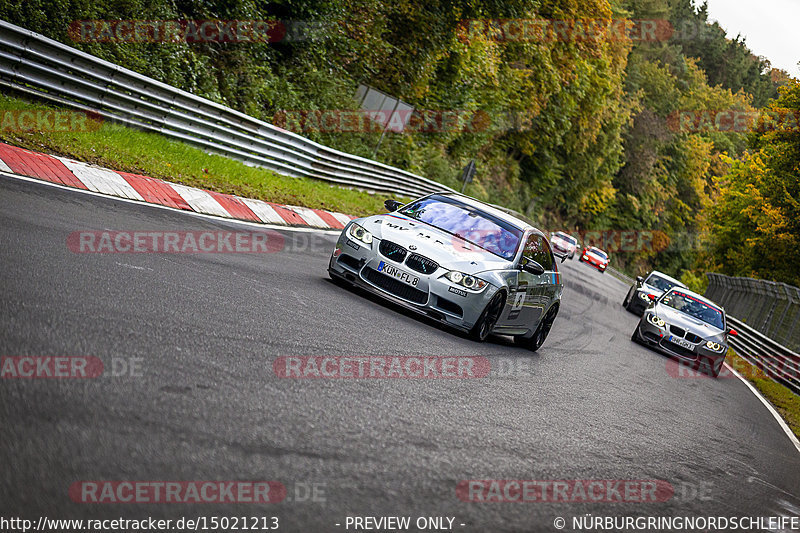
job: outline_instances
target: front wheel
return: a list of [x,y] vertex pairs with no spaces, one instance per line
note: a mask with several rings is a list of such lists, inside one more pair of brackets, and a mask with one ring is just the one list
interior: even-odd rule
[[505,302],[505,294],[500,290],[489,302],[476,323],[470,332],[470,336],[475,340],[479,342],[485,341],[495,326],[502,312]]
[[623,307],[627,310],[629,309],[630,301],[631,301],[632,289],[630,289],[625,298],[622,304]]
[[527,346],[531,351],[536,352],[544,343],[551,329],[558,312],[558,308],[556,307],[551,308],[551,309],[540,323],[536,331],[529,341]]

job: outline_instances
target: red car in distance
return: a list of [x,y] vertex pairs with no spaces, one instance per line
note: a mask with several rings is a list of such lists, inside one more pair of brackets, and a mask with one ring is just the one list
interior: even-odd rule
[[586,247],[583,251],[579,259],[581,262],[585,262],[596,268],[602,273],[604,273],[610,261],[608,255],[603,251],[595,247]]

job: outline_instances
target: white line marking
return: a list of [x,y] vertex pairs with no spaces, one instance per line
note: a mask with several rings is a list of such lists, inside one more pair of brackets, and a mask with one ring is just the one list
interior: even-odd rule
[[107,169],[92,166],[76,161],[61,157],[55,157],[60,161],[82,182],[91,190],[97,192],[109,195],[141,201],[145,201],[143,197],[117,173]]
[[11,173],[13,173],[12,169],[1,159],[0,160],[0,171]]
[[747,386],[750,390],[762,403],[769,411],[778,423],[797,450],[800,452],[800,442],[774,407],[751,383],[742,376],[726,362],[724,365]]
[[128,268],[139,270],[148,270],[152,271],[153,269],[151,268],[141,267],[133,265],[122,263],[116,262],[116,264],[123,267]]
[[232,219],[232,215],[225,210],[209,193],[203,190],[178,184],[167,182],[163,182],[172,187],[196,212],[220,216]]
[[[230,223],[258,228],[265,228],[302,233],[315,233],[333,235],[339,235],[342,230],[326,230],[318,228],[304,227],[299,227],[275,224],[265,224],[229,218],[227,218],[223,221]],[[97,193],[93,191],[81,189],[26,176],[0,171],[0,176],[3,176],[42,185],[74,192],[108,199],[108,195]],[[115,198],[115,200],[136,205],[157,209],[167,210],[173,213],[179,213],[183,215],[197,217],[213,221],[221,222],[220,217],[166,206],[158,204],[136,201],[125,198]]]

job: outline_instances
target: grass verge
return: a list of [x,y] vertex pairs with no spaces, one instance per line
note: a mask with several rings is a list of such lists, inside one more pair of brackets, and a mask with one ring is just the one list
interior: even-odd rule
[[745,378],[756,387],[759,391],[776,409],[796,436],[800,439],[800,397],[785,386],[772,380],[760,369],[750,364],[731,349],[728,354],[727,362]]
[[[43,127],[30,120],[16,120],[22,111],[53,111],[59,108],[23,99],[15,95],[0,94],[0,112],[3,118],[0,128],[0,141],[32,150],[51,153],[117,170],[145,175],[200,188],[278,203],[330,210],[360,216],[384,211],[383,202],[388,196],[343,188],[308,178],[294,178],[281,175],[265,169],[251,167],[225,157],[208,154],[195,147],[171,140],[161,135],[142,131],[107,122],[71,131],[53,131],[55,127]],[[31,126],[28,131],[20,126]]]

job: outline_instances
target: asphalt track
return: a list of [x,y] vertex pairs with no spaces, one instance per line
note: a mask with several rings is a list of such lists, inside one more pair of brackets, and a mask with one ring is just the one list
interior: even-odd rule
[[[74,518],[217,516],[278,516],[283,531],[343,531],[346,516],[449,516],[458,531],[554,531],[553,518],[581,515],[638,516],[792,516],[800,510],[800,455],[763,405],[738,379],[675,378],[667,359],[628,340],[638,319],[620,308],[626,289],[623,283],[575,261],[561,265],[565,288],[562,310],[544,347],[535,355],[499,336],[482,345],[367,296],[336,286],[327,279],[326,266],[334,236],[284,231],[286,249],[269,254],[79,254],[66,247],[69,233],[84,230],[241,230],[241,225],[0,177],[0,356],[96,356],[106,364],[137,362],[137,371],[91,379],[0,379],[1,463],[0,516]],[[276,504],[76,504],[68,495],[69,486],[79,480],[277,480],[288,488],[288,499]],[[391,380],[280,379],[272,369],[276,357],[293,355],[346,356],[484,356],[493,370],[483,379]],[[482,503],[460,501],[455,491],[459,481],[474,479],[571,480],[664,480],[676,490],[673,498],[659,503],[556,502]],[[313,483],[320,489],[316,498],[300,498]]]

